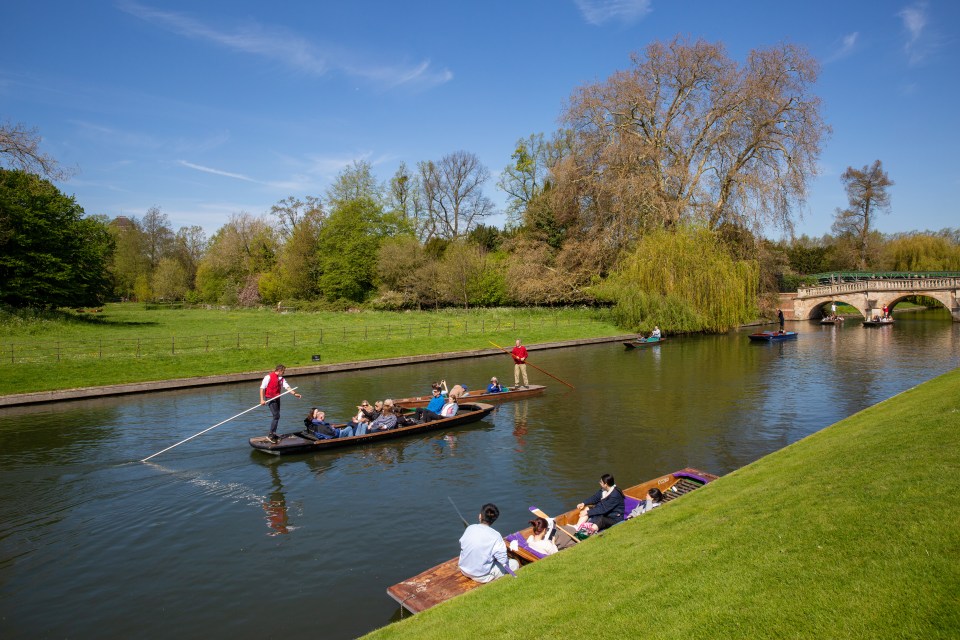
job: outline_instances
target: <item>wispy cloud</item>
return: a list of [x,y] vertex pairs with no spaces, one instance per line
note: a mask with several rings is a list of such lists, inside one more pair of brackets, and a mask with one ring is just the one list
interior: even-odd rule
[[267,184],[245,175],[221,170],[196,164],[183,160],[177,160],[178,164],[195,170],[220,176],[232,178],[248,182],[263,184]]
[[230,29],[205,23],[187,14],[157,9],[135,2],[122,1],[117,4],[119,9],[131,15],[185,37],[208,42],[227,49],[259,56],[279,62],[295,70],[316,76],[337,72],[375,82],[380,86],[390,88],[399,86],[428,87],[445,83],[453,79],[453,73],[446,69],[435,70],[429,60],[410,65],[391,63],[367,63],[359,64],[355,61],[366,57],[357,52],[342,51],[335,45],[322,47],[288,30],[252,23]]
[[72,121],[81,135],[100,144],[109,144],[142,150],[152,151],[163,150],[178,153],[194,153],[208,151],[224,144],[231,138],[228,132],[216,132],[204,137],[195,138],[173,137],[160,136],[133,131],[125,130],[85,121]]
[[824,61],[828,63],[844,58],[851,54],[856,48],[859,37],[859,32],[853,32],[842,37],[836,45],[836,49]]
[[923,60],[927,55],[929,46],[924,37],[924,31],[928,23],[927,8],[926,2],[918,2],[903,9],[898,14],[907,33],[907,39],[904,45],[904,49],[910,63],[915,64]]
[[611,22],[616,22],[632,24],[650,12],[652,0],[574,0],[587,22],[593,25],[599,26]]

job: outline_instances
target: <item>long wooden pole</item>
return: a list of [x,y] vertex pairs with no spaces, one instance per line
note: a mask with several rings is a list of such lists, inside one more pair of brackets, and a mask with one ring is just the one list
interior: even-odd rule
[[[573,385],[553,375],[539,367],[528,362],[526,364],[532,367],[554,379],[573,389],[575,388]],[[501,347],[494,342],[490,341],[490,343],[505,353],[512,356],[512,353]]]
[[[199,436],[234,419],[263,405],[258,404],[204,430],[160,451],[140,460],[140,462],[145,462],[156,456]],[[282,393],[274,398],[278,398],[289,393],[295,391],[297,387],[295,387]]]

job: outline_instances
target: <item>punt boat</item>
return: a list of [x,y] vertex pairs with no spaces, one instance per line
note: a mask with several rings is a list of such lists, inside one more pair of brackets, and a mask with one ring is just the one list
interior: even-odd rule
[[893,318],[881,318],[876,320],[864,320],[862,324],[864,328],[865,327],[873,327],[892,326],[895,322]]
[[623,344],[626,349],[631,349],[649,346],[658,345],[665,341],[665,338],[661,337],[656,339],[649,338],[643,339],[636,339],[628,341],[624,341]]
[[771,342],[782,341],[796,338],[798,334],[793,331],[765,331],[761,332],[749,334],[749,340],[761,342]]
[[495,409],[493,405],[481,403],[465,403],[459,405],[459,410],[455,416],[438,420],[399,427],[389,430],[342,438],[322,439],[306,429],[291,433],[279,435],[279,442],[271,442],[267,436],[257,436],[249,439],[250,446],[259,451],[273,455],[310,453],[337,448],[364,444],[431,431],[451,428],[479,421],[491,413]]
[[[455,557],[421,573],[389,587],[386,593],[406,610],[415,614],[482,585],[463,575],[458,568],[459,557]],[[686,468],[622,490],[625,496],[625,516],[644,500],[649,489],[655,487],[660,489],[664,496],[664,502],[671,501],[714,480],[719,477],[693,468]],[[526,545],[526,540],[531,531],[529,527],[504,537],[510,555],[520,562],[521,568],[544,557]],[[554,518],[558,526],[568,526],[577,523],[579,513],[575,508]],[[517,541],[516,549],[512,549],[511,541]]]
[[[543,393],[547,387],[543,385],[529,385],[524,387],[504,387],[504,391],[497,393],[488,393],[484,390],[475,392],[471,391],[460,399],[469,402],[504,402],[538,395]],[[432,395],[394,399],[394,405],[406,408],[413,408],[426,407],[432,399]]]

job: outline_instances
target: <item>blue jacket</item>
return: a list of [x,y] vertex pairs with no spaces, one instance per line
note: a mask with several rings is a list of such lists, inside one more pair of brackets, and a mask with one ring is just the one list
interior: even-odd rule
[[498,384],[494,384],[492,383],[488,385],[487,389],[487,393],[497,393],[502,392],[502,386]]
[[439,414],[442,408],[445,403],[445,398],[441,395],[433,398],[429,403],[426,408],[426,409],[435,413]]

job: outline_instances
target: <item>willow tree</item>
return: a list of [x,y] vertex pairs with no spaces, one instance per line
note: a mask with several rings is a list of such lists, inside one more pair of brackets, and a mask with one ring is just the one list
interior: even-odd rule
[[750,52],[743,66],[730,58],[721,43],[691,42],[678,37],[669,43],[655,42],[631,57],[632,66],[604,80],[575,90],[561,119],[576,131],[575,149],[554,168],[558,195],[564,196],[583,232],[605,235],[618,248],[631,244],[642,229],[676,225],[683,221],[698,221],[715,230],[727,223],[749,228],[772,224],[790,228],[793,208],[805,199],[809,180],[816,174],[822,139],[830,132],[821,117],[821,100],[811,92],[818,73],[818,64],[803,47],[785,44]]
[[647,233],[621,262],[618,269],[600,289],[616,301],[615,314],[619,325],[633,331],[648,330],[655,325],[674,331],[724,331],[755,318],[759,271],[755,261],[734,259],[717,238],[716,234],[706,228],[683,225],[673,230],[660,229]]

